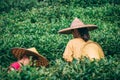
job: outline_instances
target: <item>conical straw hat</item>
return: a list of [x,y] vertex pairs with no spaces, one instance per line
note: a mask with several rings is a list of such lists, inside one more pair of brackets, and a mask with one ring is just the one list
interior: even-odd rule
[[37,60],[37,66],[47,66],[48,64],[48,60],[40,54],[38,52],[36,49],[37,48],[32,47],[34,48],[27,48],[29,49],[21,48],[12,48],[11,50],[13,55],[18,59],[19,59],[23,56],[25,55],[32,56],[35,58],[32,58]]
[[73,32],[70,32],[74,29],[84,28],[88,28],[89,31],[93,30],[97,28],[97,26],[92,24],[87,24],[87,25],[82,22],[82,21],[77,18],[75,18],[71,24],[72,25],[68,28],[63,29],[59,31],[59,33],[64,34],[71,34]]

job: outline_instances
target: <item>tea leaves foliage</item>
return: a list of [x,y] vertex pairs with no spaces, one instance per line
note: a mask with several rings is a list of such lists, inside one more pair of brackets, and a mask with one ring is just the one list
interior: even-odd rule
[[[25,80],[23,79],[32,80],[62,80],[66,79],[75,80],[79,79],[82,80],[118,80],[120,77],[120,50],[120,19],[120,4],[119,0],[88,0],[90,1],[82,0],[60,0],[56,1],[52,0],[18,0],[1,0],[0,3],[0,58],[0,80],[10,80],[8,79],[15,80]],[[105,53],[106,58],[99,61],[95,61],[91,62],[87,59],[83,61],[78,62],[75,60],[70,64],[66,62],[62,59],[62,55],[64,51],[66,45],[69,40],[72,39],[72,35],[61,35],[57,33],[61,29],[66,28],[70,26],[70,24],[75,17],[77,17],[82,20],[85,24],[96,24],[98,27],[98,29],[94,31],[90,32],[91,38],[94,41],[98,42],[102,47]],[[7,68],[10,64],[12,62],[16,60],[12,54],[11,55],[10,49],[14,47],[21,47],[25,48],[36,47],[39,53],[47,57],[50,62],[49,66],[46,68],[44,67],[36,68],[28,66],[23,67],[22,72],[18,72],[14,71],[8,74],[7,72]]]

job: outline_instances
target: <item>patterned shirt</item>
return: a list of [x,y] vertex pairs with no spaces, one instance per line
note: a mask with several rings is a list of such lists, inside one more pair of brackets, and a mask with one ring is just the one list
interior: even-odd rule
[[9,66],[16,70],[18,70],[16,71],[20,70],[21,66],[20,63],[16,62],[13,63]]

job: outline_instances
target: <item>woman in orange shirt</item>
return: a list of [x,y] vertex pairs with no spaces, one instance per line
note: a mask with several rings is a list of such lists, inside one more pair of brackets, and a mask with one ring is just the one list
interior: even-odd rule
[[102,49],[99,44],[90,40],[89,41],[90,37],[88,31],[90,31],[95,29],[98,27],[95,25],[86,25],[81,21],[77,18],[75,18],[72,23],[70,27],[71,28],[67,28],[59,31],[59,33],[64,34],[73,34],[74,39],[73,39],[69,41],[63,54],[63,58],[68,62],[72,62],[73,58],[78,59],[76,60],[80,60],[82,57],[86,57],[90,59],[90,60],[95,59],[100,59],[104,57],[104,53]]

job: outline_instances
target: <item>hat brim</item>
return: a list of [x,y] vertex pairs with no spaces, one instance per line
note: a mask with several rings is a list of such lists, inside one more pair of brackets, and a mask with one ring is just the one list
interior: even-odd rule
[[14,56],[18,59],[19,59],[23,56],[25,55],[29,56],[33,56],[33,59],[35,59],[39,61],[39,65],[37,66],[47,66],[48,64],[48,60],[44,57],[38,53],[36,53],[32,51],[28,50],[24,48],[12,48],[11,51]]
[[71,34],[73,29],[86,28],[90,31],[97,29],[97,26],[95,25],[82,25],[82,26],[70,28],[72,27],[69,28],[66,28],[59,31],[57,31],[61,34]]

